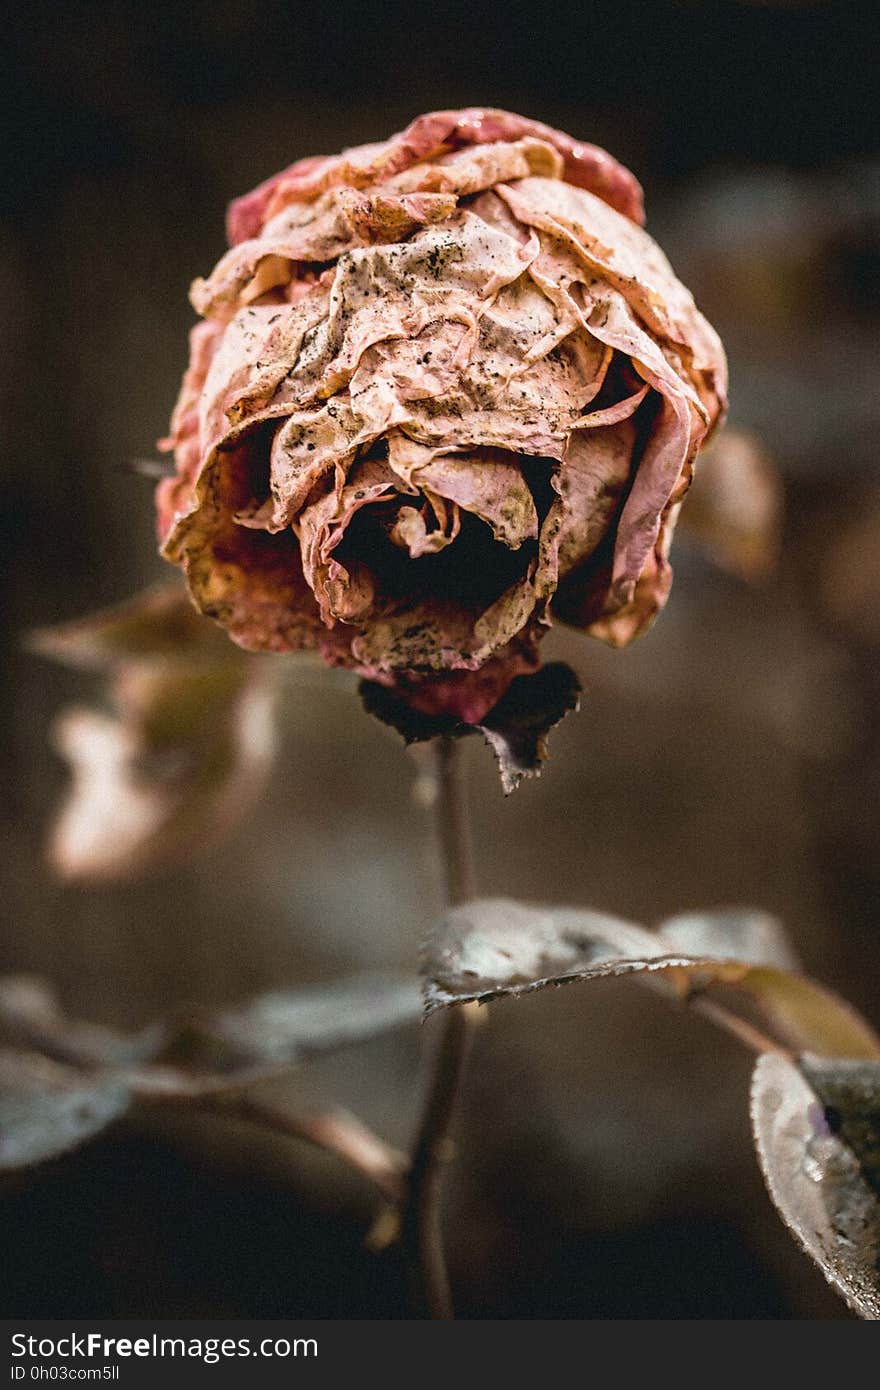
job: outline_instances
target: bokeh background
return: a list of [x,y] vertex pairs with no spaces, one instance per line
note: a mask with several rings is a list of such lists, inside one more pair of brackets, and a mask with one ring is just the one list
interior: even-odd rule
[[[3,624],[0,682],[0,970],[49,977],[73,1012],[132,1029],[180,1002],[220,1003],[278,986],[376,968],[411,968],[436,889],[427,829],[409,798],[414,766],[393,734],[366,719],[346,683],[304,666],[289,675],[283,750],[265,804],[229,845],[142,884],[97,888],[59,883],[43,864],[43,839],[67,775],[48,737],[54,716],[73,699],[97,698],[96,683],[25,652],[23,633],[126,597],[164,572],[154,551],[149,484],[118,469],[162,434],[186,357],[187,283],[220,255],[224,203],[296,157],[382,136],[425,109],[477,103],[507,106],[609,147],[644,180],[651,229],[729,346],[733,424],[758,435],[785,483],[786,504],[780,563],[760,584],[733,577],[681,535],[672,602],[650,635],[622,654],[558,632],[551,649],[579,669],[588,692],[580,712],[555,733],[546,776],[502,802],[487,749],[467,747],[483,889],[532,899],[586,903],[649,923],[680,909],[754,903],[782,916],[810,968],[880,1021],[876,917],[880,812],[880,479],[877,472],[880,171],[868,54],[874,3],[590,0],[552,5],[307,5],[286,0],[192,0],[186,5],[120,3],[20,7],[4,24],[0,257],[0,554]],[[480,1036],[460,1122],[458,1166],[449,1197],[451,1258],[461,1314],[474,1317],[845,1317],[844,1310],[788,1239],[765,1195],[750,1148],[746,1110],[749,1059],[701,1020],[674,1015],[638,987],[605,983],[496,1006]],[[368,1198],[332,1161],[214,1120],[179,1120],[159,1128],[119,1129],[77,1154],[0,1187],[5,1246],[0,1301],[8,1316],[397,1316],[405,1312],[393,1263],[364,1252]],[[403,1146],[413,1130],[421,1078],[416,1028],[310,1066],[289,1083],[292,1099],[333,1096]]]

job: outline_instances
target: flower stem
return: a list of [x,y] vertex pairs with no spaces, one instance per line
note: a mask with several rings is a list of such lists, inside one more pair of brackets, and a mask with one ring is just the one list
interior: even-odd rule
[[457,740],[447,736],[436,740],[437,794],[435,804],[435,819],[445,883],[445,898],[450,907],[460,904],[476,896],[473,852],[470,834],[467,797],[461,758],[461,743]]
[[[403,1224],[403,1241],[411,1256],[414,1276],[414,1299],[419,1315],[441,1320],[453,1318],[453,1308],[444,1250],[442,1227],[442,1178],[451,1151],[450,1133],[471,1036],[475,1009],[471,1006],[452,1008],[444,1013],[425,1104],[411,1162],[408,1202]],[[436,791],[434,815],[445,881],[445,897],[451,907],[475,896],[473,861],[468,825],[467,804],[458,741],[445,737],[436,742]]]

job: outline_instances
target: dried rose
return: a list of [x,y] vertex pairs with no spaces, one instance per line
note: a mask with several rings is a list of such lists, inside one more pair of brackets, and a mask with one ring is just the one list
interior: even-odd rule
[[499,701],[511,679],[536,666],[536,644],[554,616],[620,646],[644,629],[664,603],[670,586],[669,541],[697,450],[725,407],[726,368],[722,345],[641,225],[641,191],[630,173],[604,152],[520,116],[474,109],[422,116],[388,142],[298,162],[231,206],[230,249],[207,280],[195,281],[191,300],[206,320],[192,331],[190,364],[164,447],[175,451],[177,473],[158,488],[159,529],[165,556],[184,567],[195,602],[248,649],[306,649],[473,723]]

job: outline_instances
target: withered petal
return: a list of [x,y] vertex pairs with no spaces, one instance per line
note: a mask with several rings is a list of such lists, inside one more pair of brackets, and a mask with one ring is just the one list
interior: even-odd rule
[[697,371],[716,371],[716,390],[723,398],[726,385],[723,351],[717,335],[696,308],[691,293],[679,282],[662,251],[646,232],[585,189],[575,188],[562,181],[543,178],[526,178],[513,185],[498,186],[497,191],[521,223],[541,229],[567,244],[590,272],[619,291],[652,332],[686,349]]
[[413,165],[463,146],[516,141],[529,136],[546,143],[563,155],[565,180],[579,187],[590,189],[636,222],[643,222],[642,191],[632,174],[601,148],[578,141],[541,123],[498,109],[469,108],[457,111],[442,111],[419,116],[402,132],[387,141],[360,146],[336,156],[306,158],[275,175],[230,205],[227,226],[231,245],[257,235],[267,219],[290,202],[310,202],[328,188],[345,185],[361,189],[398,174]]
[[605,536],[618,510],[629,478],[636,433],[632,420],[624,420],[608,426],[572,432],[563,460],[551,483],[558,497],[552,505],[541,529],[537,586],[539,593],[551,599],[561,579],[590,558]]
[[208,278],[195,280],[191,289],[191,302],[199,314],[226,317],[255,298],[296,278],[298,267],[336,260],[348,251],[378,242],[399,243],[421,226],[446,219],[456,210],[457,198],[452,192],[407,192],[394,190],[359,193],[339,188],[328,195],[307,222],[292,214],[300,209],[285,209],[264,228],[260,236],[232,246]]
[[445,672],[477,672],[516,640],[533,646],[553,615],[618,644],[649,623],[669,592],[669,540],[695,454],[725,408],[726,368],[720,343],[652,240],[641,229],[641,192],[632,176],[603,151],[511,113],[473,108],[424,115],[390,140],[294,164],[230,207],[230,250],[209,278],[194,286],[194,302],[209,322],[193,336],[191,362],[171,428],[178,474],[158,491],[164,554],[184,567],[193,596],[242,646],[278,650],[316,647],[324,658],[382,680],[438,678]]
[[400,670],[418,674],[446,670],[476,670],[508,644],[526,625],[535,607],[537,595],[530,575],[514,584],[482,613],[477,614],[447,600],[427,599],[399,613],[377,617],[351,643],[356,662],[374,674]]
[[512,549],[518,549],[525,540],[538,537],[538,519],[532,494],[513,456],[496,449],[486,449],[477,454],[438,454],[414,475],[414,481],[421,487],[426,487],[486,522],[497,540]]
[[[425,494],[425,503],[420,507],[404,505],[399,509],[396,520],[389,532],[389,539],[395,544],[408,550],[411,558],[437,553],[452,544],[460,532],[461,522],[459,507],[454,503],[447,507],[445,499],[428,491]],[[430,521],[432,514],[434,524],[431,530]]]

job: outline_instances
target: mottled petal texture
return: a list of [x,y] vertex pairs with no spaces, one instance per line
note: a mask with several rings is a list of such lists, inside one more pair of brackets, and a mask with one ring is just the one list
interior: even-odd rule
[[386,142],[298,162],[231,205],[228,222],[230,248],[209,277],[194,282],[191,299],[204,320],[191,334],[191,359],[164,447],[175,452],[176,474],[157,489],[159,528],[165,556],[183,567],[196,604],[247,648],[280,651],[314,648],[327,660],[409,693],[423,707],[470,715],[536,661],[537,643],[555,616],[619,646],[644,630],[665,602],[671,580],[668,554],[674,521],[700,447],[726,408],[726,365],[721,343],[642,225],[641,190],[632,175],[604,151],[512,113],[475,108],[426,114]]

